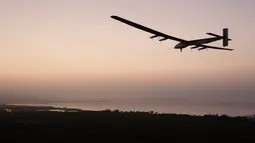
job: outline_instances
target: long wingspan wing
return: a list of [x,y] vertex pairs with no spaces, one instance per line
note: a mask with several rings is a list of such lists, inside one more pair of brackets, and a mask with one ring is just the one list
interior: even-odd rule
[[208,49],[206,48],[212,49],[223,50],[227,50],[231,51],[235,49],[224,48],[212,46],[204,45],[199,45],[199,46],[203,47],[197,50],[199,50]]
[[162,41],[168,39],[169,39],[181,42],[187,42],[187,41],[182,39],[171,36],[168,35],[155,30],[149,28],[133,22],[125,19],[118,16],[113,15],[113,16],[110,17],[112,18],[119,21],[134,27],[147,32],[154,34],[156,36],[152,36],[152,38],[159,36],[163,37],[165,38],[160,40]]

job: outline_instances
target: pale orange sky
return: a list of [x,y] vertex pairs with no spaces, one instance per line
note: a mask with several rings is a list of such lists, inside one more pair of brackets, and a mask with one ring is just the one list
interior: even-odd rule
[[[19,0],[0,1],[0,80],[1,87],[24,86],[32,81],[37,83],[43,81],[46,86],[53,86],[57,83],[65,84],[76,83],[77,87],[81,83],[88,85],[95,84],[100,80],[106,85],[113,82],[127,86],[135,86],[138,81],[142,85],[152,84],[173,85],[185,85],[185,87],[192,87],[197,84],[202,85],[215,85],[242,87],[254,82],[254,70],[255,64],[253,56],[255,51],[253,41],[255,29],[254,6],[255,2],[251,0],[210,0],[206,1],[202,0],[189,1],[185,0],[165,0],[155,1],[151,0],[129,1],[110,0],[106,1],[80,0]],[[229,27],[229,36],[234,40],[230,42],[229,48],[236,49],[232,52],[212,50],[199,52],[186,49],[181,52],[172,48],[178,43],[170,40],[162,42],[150,39],[150,34],[133,28],[110,18],[111,15],[117,15],[171,35],[189,40],[208,37],[205,33],[209,32],[221,34],[224,27]],[[219,41],[210,45],[221,46],[223,41]]]

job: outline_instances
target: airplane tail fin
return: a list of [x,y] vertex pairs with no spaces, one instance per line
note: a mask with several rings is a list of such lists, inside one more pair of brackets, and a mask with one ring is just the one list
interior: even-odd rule
[[223,44],[224,48],[226,46],[228,46],[228,41],[232,40],[230,38],[229,40],[228,28],[224,28],[223,31]]
[[229,37],[228,28],[223,28],[223,33],[222,34],[224,35],[221,36],[216,34],[210,33],[206,33],[209,35],[217,37],[222,38],[223,42],[224,43],[222,43],[224,47],[227,46],[228,46],[229,41],[233,40],[231,39],[229,39]]

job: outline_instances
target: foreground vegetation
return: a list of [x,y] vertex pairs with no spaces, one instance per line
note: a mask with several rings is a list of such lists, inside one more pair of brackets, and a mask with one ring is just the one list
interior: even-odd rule
[[1,140],[11,142],[24,142],[28,143],[45,142],[55,142],[59,141],[72,142],[72,143],[77,142],[129,142],[133,143],[138,142],[194,142],[219,142],[223,141],[226,142],[239,141],[237,142],[255,141],[254,137],[255,129],[255,121],[253,117],[229,117],[225,115],[212,115],[196,116],[172,114],[160,114],[152,112],[122,112],[117,110],[93,111],[63,112],[38,111],[28,110],[30,111],[8,112],[1,112],[0,115]]

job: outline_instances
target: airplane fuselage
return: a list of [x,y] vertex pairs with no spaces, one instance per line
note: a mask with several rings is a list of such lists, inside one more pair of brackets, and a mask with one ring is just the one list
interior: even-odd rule
[[203,44],[207,44],[212,42],[220,40],[222,38],[216,37],[212,37],[214,38],[206,38],[202,39],[192,40],[185,42],[181,42],[177,44],[174,48],[177,49],[182,49],[187,47],[190,46],[194,45],[195,46]]

